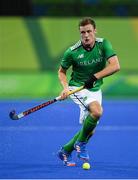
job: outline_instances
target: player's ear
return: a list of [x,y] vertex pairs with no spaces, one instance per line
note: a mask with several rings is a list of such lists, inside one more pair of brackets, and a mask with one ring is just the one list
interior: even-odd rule
[[97,33],[97,29],[95,27],[94,31],[95,35]]

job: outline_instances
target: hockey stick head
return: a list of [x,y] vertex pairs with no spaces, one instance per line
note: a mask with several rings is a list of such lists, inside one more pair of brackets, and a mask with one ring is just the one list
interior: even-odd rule
[[12,120],[18,120],[19,119],[17,114],[16,114],[15,110],[14,110],[10,112],[9,115]]

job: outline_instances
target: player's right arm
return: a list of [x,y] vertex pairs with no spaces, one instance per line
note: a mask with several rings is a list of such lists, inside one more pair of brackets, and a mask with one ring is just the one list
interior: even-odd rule
[[60,95],[61,97],[61,99],[66,99],[68,97],[69,89],[68,84],[67,77],[66,73],[67,75],[67,70],[71,65],[71,60],[72,62],[71,57],[71,52],[69,48],[66,52],[65,50],[65,52],[62,59],[61,58],[61,63],[60,67],[58,71],[58,75],[60,82],[63,87],[63,89]]
[[68,71],[66,70],[61,67],[60,67],[58,71],[58,75],[60,82],[63,87],[63,89],[60,95],[62,100],[67,98],[68,97],[69,89],[67,79],[66,72]]

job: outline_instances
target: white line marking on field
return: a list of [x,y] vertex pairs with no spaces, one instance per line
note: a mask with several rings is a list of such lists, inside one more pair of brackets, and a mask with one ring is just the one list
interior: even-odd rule
[[[62,131],[70,131],[78,129],[75,125],[75,127],[73,126],[67,126],[69,127],[62,126],[64,127],[60,126],[61,127],[55,126],[16,126],[18,127],[12,126],[6,127],[2,126],[4,127],[0,127],[0,131],[59,131],[57,132]],[[108,125],[106,126],[99,126],[97,127],[97,131],[138,131],[138,126],[112,126]]]

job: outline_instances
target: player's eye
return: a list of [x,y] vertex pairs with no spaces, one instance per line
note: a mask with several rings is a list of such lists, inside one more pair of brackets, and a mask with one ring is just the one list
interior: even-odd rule
[[81,34],[85,34],[85,31],[81,31]]
[[92,30],[88,30],[87,33],[90,33],[91,31]]

